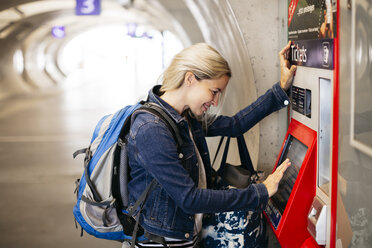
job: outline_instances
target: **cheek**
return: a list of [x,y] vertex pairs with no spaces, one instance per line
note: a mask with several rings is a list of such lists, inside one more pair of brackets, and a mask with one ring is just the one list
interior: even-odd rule
[[191,93],[189,105],[191,109],[193,112],[198,111],[201,109],[203,104],[209,102],[213,100],[210,92],[208,89],[206,89],[204,85],[199,84],[198,86],[193,89],[190,93]]
[[193,99],[190,105],[189,105],[191,110],[195,115],[199,115],[202,114],[202,106],[206,101],[207,103],[206,96],[200,92],[195,92],[193,95]]
[[205,101],[206,97],[203,91],[201,90],[195,90],[197,91],[193,92],[193,105],[199,104],[204,101]]
[[209,102],[213,100],[209,92],[200,92],[200,94],[198,94],[198,101],[197,99],[196,104],[200,107],[205,103]]

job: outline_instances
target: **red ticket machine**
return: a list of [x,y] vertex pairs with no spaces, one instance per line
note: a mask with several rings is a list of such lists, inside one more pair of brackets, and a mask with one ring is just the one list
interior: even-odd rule
[[337,36],[338,29],[338,0],[317,1],[295,0],[290,0],[288,8],[288,39],[292,41],[289,57],[291,64],[298,65],[291,90],[290,121],[289,127],[282,145],[274,170],[288,157],[292,164],[284,174],[283,178],[278,187],[278,192],[271,197],[265,210],[265,214],[277,239],[283,248],[306,247],[335,247],[335,225],[337,189],[338,115],[338,44]]
[[[330,212],[332,189],[331,191],[332,159],[333,89],[334,79],[332,70],[311,68],[303,66],[298,66],[291,93],[291,120],[276,163],[274,170],[288,157],[292,164],[284,174],[283,178],[278,187],[278,192],[271,197],[265,212],[273,231],[282,247],[329,247],[330,237]],[[302,42],[306,48],[308,42]],[[328,41],[323,41],[328,46]],[[306,56],[312,56],[309,52]]]

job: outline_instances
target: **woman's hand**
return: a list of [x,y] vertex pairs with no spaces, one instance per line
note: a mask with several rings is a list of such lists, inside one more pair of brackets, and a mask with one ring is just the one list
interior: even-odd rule
[[280,84],[281,88],[285,91],[288,90],[292,83],[292,80],[297,67],[293,65],[289,68],[290,64],[288,58],[289,50],[291,45],[291,41],[289,41],[287,45],[279,52],[280,64],[280,69],[281,73]]
[[269,195],[269,197],[273,196],[277,191],[278,189],[278,185],[284,174],[284,173],[286,170],[291,164],[292,163],[288,160],[290,159],[286,159],[271,175],[269,175],[263,183],[266,187],[268,191]]

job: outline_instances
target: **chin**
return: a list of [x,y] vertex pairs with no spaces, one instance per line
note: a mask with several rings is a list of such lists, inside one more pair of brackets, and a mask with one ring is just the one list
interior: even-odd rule
[[201,120],[201,119],[203,116],[204,112],[202,110],[194,111],[193,112],[190,108],[190,111],[193,117],[197,119],[197,120]]

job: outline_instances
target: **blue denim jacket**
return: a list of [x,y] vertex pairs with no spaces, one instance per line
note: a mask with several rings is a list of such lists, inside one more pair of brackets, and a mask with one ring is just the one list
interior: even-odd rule
[[[134,203],[154,177],[158,183],[154,190],[149,195],[140,218],[140,224],[146,231],[159,236],[181,239],[187,239],[191,240],[194,233],[194,213],[211,213],[238,210],[263,210],[268,202],[268,193],[266,187],[262,184],[251,185],[244,189],[215,190],[210,189],[211,167],[210,158],[205,136],[228,136],[235,137],[244,133],[267,115],[284,107],[289,103],[289,99],[285,92],[280,88],[279,83],[275,85],[253,103],[240,111],[234,117],[220,116],[208,127],[206,134],[199,122],[191,117],[188,123],[185,118],[177,113],[174,109],[157,95],[160,86],[155,86],[149,93],[149,101],[156,103],[168,112],[178,126],[184,143],[181,149],[183,156],[180,160],[176,144],[171,132],[163,121],[153,114],[141,112],[136,115],[131,127],[128,144],[129,162],[131,169],[131,180],[128,186],[130,194],[130,205]],[[206,172],[208,189],[198,189],[198,165],[194,146],[189,135],[189,123],[191,124],[193,136],[203,161]]]

